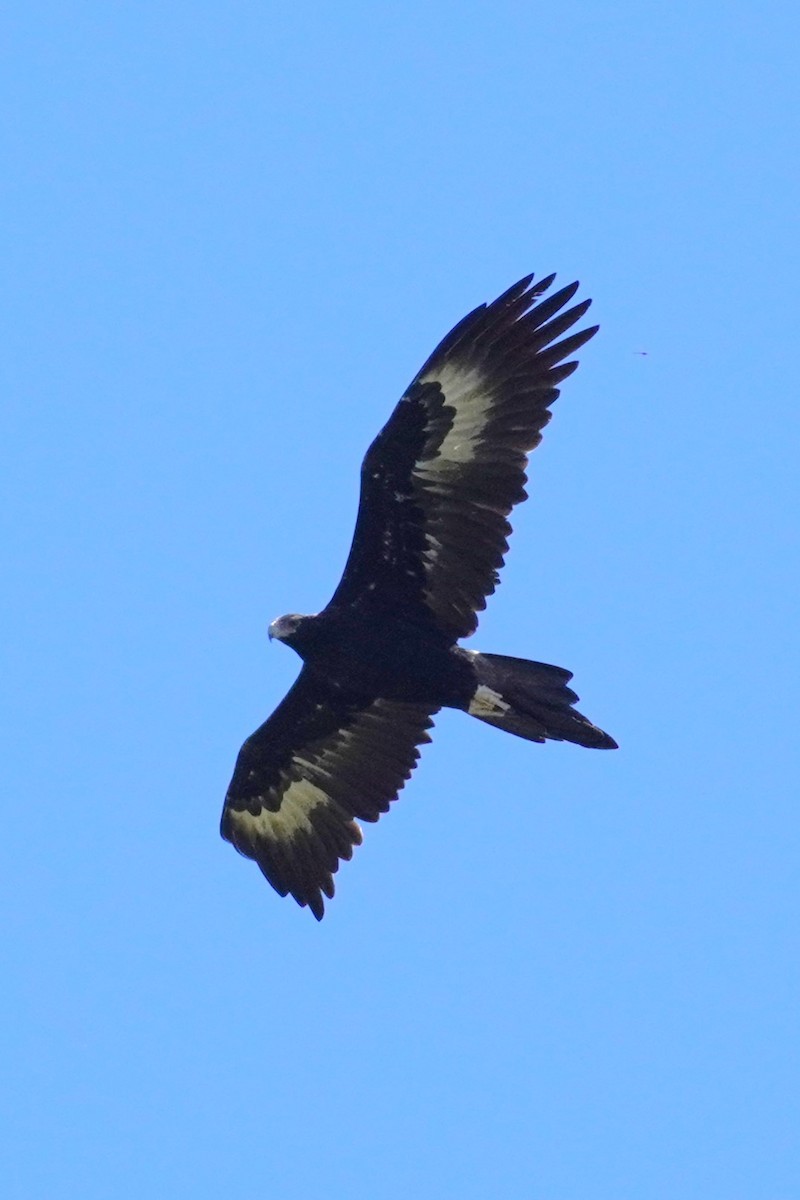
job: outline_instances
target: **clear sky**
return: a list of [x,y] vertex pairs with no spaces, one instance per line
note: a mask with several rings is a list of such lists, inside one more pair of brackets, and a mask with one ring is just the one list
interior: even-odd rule
[[[798,604],[798,18],[792,5],[678,0],[673,3],[268,3],[12,3],[4,43],[2,454],[4,729],[2,1174],[9,1199],[388,1200],[790,1200],[798,1195]],[[531,500],[517,515],[509,564],[474,644],[570,667],[586,713],[621,742],[616,754],[526,744],[454,713],[443,714],[412,783],[343,871],[323,923],[279,896],[217,836],[221,804],[240,742],[270,713],[296,675],[298,659],[266,636],[274,615],[323,607],[340,575],[352,531],[361,454],[430,350],[455,320],[529,271],[580,280],[602,332],[583,351],[531,467]]]

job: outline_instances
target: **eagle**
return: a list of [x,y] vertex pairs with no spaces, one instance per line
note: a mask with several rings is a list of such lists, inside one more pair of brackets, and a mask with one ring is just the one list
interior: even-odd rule
[[304,662],[299,677],[271,717],[243,742],[224,804],[220,834],[243,855],[255,861],[272,887],[322,919],[325,898],[334,896],[334,873],[363,840],[358,821],[374,822],[385,813],[411,775],[438,711],[448,706],[531,742],[564,741],[591,748],[614,749],[618,743],[576,710],[570,671],[552,665],[460,647],[459,641],[474,634],[487,597],[495,591],[511,531],[508,517],[525,498],[527,456],[539,443],[561,384],[579,365],[569,358],[597,332],[597,325],[569,333],[590,307],[590,299],[568,307],[579,286],[577,282],[551,292],[554,274],[537,281],[529,274],[496,299],[473,310],[446,335],[414,378],[363,459],[356,529],[342,577],[328,605],[316,615],[284,614],[269,625],[269,637],[292,647]]

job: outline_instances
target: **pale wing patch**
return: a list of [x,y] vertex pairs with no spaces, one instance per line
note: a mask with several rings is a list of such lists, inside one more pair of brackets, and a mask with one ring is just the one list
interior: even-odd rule
[[[415,465],[414,472],[423,493],[430,497],[447,496],[460,469],[479,461],[487,427],[496,399],[483,374],[479,369],[446,363],[440,367],[423,375],[419,383],[437,383],[441,389],[446,409],[452,412],[451,423],[431,457],[425,457]],[[425,573],[429,581],[435,571],[457,572],[459,553],[441,541],[438,528],[434,530],[427,520],[423,529],[425,544],[422,553]],[[424,592],[427,602],[436,612],[438,601],[435,588],[427,587]],[[464,610],[470,609],[471,599],[464,598]],[[456,600],[450,597],[447,612]],[[435,513],[435,500],[431,509]]]
[[449,363],[419,378],[420,383],[438,383],[443,393],[446,406],[455,410],[453,422],[444,437],[433,459],[416,467],[422,473],[436,473],[437,463],[468,463],[475,459],[477,446],[483,435],[494,401],[493,391],[487,390],[485,375],[478,369],[461,367]]
[[468,707],[469,714],[481,718],[502,716],[509,711],[510,705],[504,701],[501,695],[486,685],[479,685]]
[[272,842],[291,841],[300,831],[313,835],[314,827],[311,817],[316,808],[334,803],[325,791],[308,780],[303,778],[291,782],[282,795],[278,811],[272,811],[263,805],[258,814],[230,809],[229,818],[233,826],[242,832],[249,842],[262,838]]

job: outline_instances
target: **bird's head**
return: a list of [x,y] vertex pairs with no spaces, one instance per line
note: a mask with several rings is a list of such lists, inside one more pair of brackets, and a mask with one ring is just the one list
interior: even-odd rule
[[270,640],[277,640],[291,645],[300,626],[305,619],[301,614],[288,614],[277,618],[269,625],[268,634]]

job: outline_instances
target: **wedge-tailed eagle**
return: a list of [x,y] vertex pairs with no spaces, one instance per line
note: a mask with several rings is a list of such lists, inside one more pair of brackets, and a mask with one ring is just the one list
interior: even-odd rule
[[588,311],[590,300],[566,308],[577,290],[577,282],[548,295],[554,275],[534,283],[532,274],[465,317],[442,341],[413,380],[363,459],[357,523],[344,574],[328,605],[318,615],[283,615],[270,625],[269,636],[290,645],[303,659],[302,673],[274,713],[242,746],[224,805],[220,832],[240,853],[255,860],[272,887],[323,918],[324,897],[334,896],[333,874],[363,838],[357,820],[375,822],[387,810],[413,771],[438,709],[449,706],[530,741],[561,740],[592,748],[616,748],[615,741],[575,710],[576,694],[567,686],[572,673],[555,666],[461,648],[457,641],[474,633],[487,597],[496,589],[510,534],[509,513],[525,497],[527,454],[538,445],[560,383],[576,369],[577,361],[565,361],[597,332],[597,325],[563,336]]

